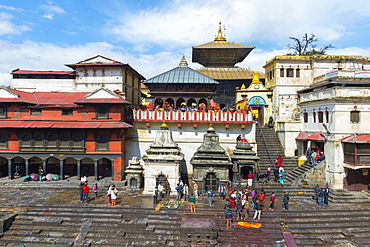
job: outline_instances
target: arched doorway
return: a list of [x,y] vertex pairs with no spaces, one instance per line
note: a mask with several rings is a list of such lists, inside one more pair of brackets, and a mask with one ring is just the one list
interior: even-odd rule
[[2,157],[0,157],[0,178],[3,177],[9,176],[8,171],[8,160],[6,158]]
[[[174,109],[175,107],[175,105],[173,104],[175,104],[173,99],[171,98],[167,98],[165,102],[165,104],[167,107],[168,108],[169,108]],[[168,110],[170,109],[166,109]]]
[[25,159],[21,157],[16,157],[12,159],[12,170],[9,172],[13,173],[9,175],[14,175],[15,171],[15,166],[19,166],[21,169],[21,173],[25,174]]
[[243,166],[241,169],[241,179],[248,179],[248,175],[251,170],[253,174],[253,168],[249,166]]
[[209,187],[210,188],[214,191],[217,191],[218,186],[218,182],[219,182],[217,177],[215,173],[207,173],[205,180],[205,186],[204,190],[207,191]]
[[135,178],[131,178],[129,182],[130,189],[137,189],[138,188],[137,184],[137,180]]
[[88,158],[85,158],[81,160],[81,176],[94,176],[94,161],[92,159]]
[[77,176],[77,160],[71,157],[69,157],[64,160],[64,174],[66,177]]
[[41,158],[37,157],[33,157],[29,159],[29,174],[32,173],[38,173],[38,167],[43,165],[43,162]]
[[192,98],[190,98],[187,102],[187,106],[190,107],[196,107],[197,105],[196,100]]
[[111,177],[113,176],[112,171],[112,161],[106,158],[102,158],[98,160],[98,174],[101,178],[106,177]]
[[206,99],[202,98],[198,101],[198,105],[201,109],[203,105],[204,110],[205,109],[209,108],[208,107],[208,104]]
[[186,106],[186,103],[184,99],[183,98],[179,98],[176,102],[176,108],[180,108],[181,106],[181,104],[182,106],[184,102]]
[[46,169],[45,173],[60,174],[60,160],[54,157],[51,157],[46,160]]
[[154,105],[153,109],[160,108],[164,107],[163,106],[163,100],[161,98],[157,98],[156,100],[155,98]]
[[161,174],[157,176],[156,179],[156,187],[161,183],[163,186],[167,180],[167,177],[163,174]]

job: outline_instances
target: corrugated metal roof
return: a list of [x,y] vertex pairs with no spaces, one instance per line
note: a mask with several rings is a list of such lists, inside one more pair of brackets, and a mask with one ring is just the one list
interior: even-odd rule
[[80,104],[87,103],[92,104],[97,103],[101,103],[110,104],[108,103],[115,104],[130,104],[130,102],[125,100],[121,98],[101,98],[85,99],[86,98],[75,101],[75,103]]
[[187,83],[208,84],[219,84],[218,82],[205,75],[194,70],[186,66],[180,66],[175,68],[156,76],[144,81],[144,83]]
[[195,48],[254,48],[256,47],[244,45],[232,42],[221,42],[213,41],[208,43],[192,47]]
[[87,129],[108,128],[128,128],[133,127],[133,126],[124,122],[75,122],[71,121],[67,122],[43,121],[20,121],[14,120],[16,121],[0,121],[0,128],[83,128]]
[[258,74],[259,79],[263,79],[265,78],[265,74],[261,72],[258,72],[250,70],[243,68],[234,67],[232,68],[220,68],[204,67],[200,69],[197,69],[198,72],[203,74],[215,80],[236,80],[249,79],[253,79],[254,73]]

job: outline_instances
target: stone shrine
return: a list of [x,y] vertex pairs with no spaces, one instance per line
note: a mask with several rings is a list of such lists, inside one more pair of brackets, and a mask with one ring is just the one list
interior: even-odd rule
[[128,187],[129,191],[134,192],[140,192],[140,191],[143,186],[143,173],[144,169],[137,157],[132,157],[132,160],[129,161],[129,165],[125,171],[126,177],[126,179],[128,183]]
[[237,145],[236,148],[230,156],[233,164],[233,169],[232,167],[233,175],[233,182],[236,183],[243,182],[247,183],[247,176],[251,170],[254,174],[255,172],[257,167],[257,163],[260,159],[252,149],[252,148],[247,139],[243,138]]
[[146,150],[147,155],[144,155],[142,158],[144,162],[144,189],[143,194],[153,194],[155,188],[161,183],[164,184],[167,180],[171,187],[171,191],[174,195],[176,192],[175,187],[181,177],[180,170],[180,166],[181,162],[184,162],[184,154],[180,152],[181,148],[179,148],[177,143],[173,142],[172,133],[168,128],[168,126],[164,121],[159,130],[156,134],[156,138],[154,142],[150,146],[150,148]]
[[211,124],[203,138],[203,143],[197,150],[194,154],[190,162],[193,166],[193,179],[198,185],[201,193],[207,190],[208,187],[211,187],[214,191],[218,191],[218,186],[222,184],[226,187],[228,183],[231,179],[230,176],[230,172],[232,165],[229,159],[227,152],[220,146],[218,134],[215,133],[215,130]]

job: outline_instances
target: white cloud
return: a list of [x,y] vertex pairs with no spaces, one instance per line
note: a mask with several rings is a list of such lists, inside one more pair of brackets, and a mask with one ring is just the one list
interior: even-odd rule
[[[233,41],[241,43],[255,43],[261,40],[276,40],[276,42],[284,42],[290,36],[300,37],[305,33],[313,33],[324,42],[336,40],[352,31],[350,26],[359,25],[355,23],[356,18],[344,18],[349,15],[369,19],[365,10],[370,8],[370,2],[357,1],[349,5],[347,0],[340,0],[329,2],[324,2],[320,0],[301,0],[295,4],[289,0],[274,1],[270,0],[213,0],[205,1],[191,0],[183,1],[177,0],[175,1],[166,1],[166,5],[157,8],[145,9],[130,13],[121,5],[122,9],[116,8],[110,12],[106,8],[104,13],[108,13],[111,19],[104,28],[106,32],[116,35],[120,39],[134,43],[142,49],[150,44],[165,46],[170,49],[188,44],[196,45],[211,41],[216,33],[218,21],[222,20],[227,29],[226,33],[229,41]],[[365,23],[363,18],[361,24]]]
[[49,19],[53,19],[54,15],[57,14],[65,14],[66,12],[63,8],[59,6],[46,5],[42,5],[39,7],[47,12],[42,16],[45,18]]
[[5,12],[0,12],[0,35],[12,35],[16,34],[16,35],[20,34],[25,31],[29,31],[30,29],[30,27],[25,25],[17,25],[11,21],[14,17],[10,14]]

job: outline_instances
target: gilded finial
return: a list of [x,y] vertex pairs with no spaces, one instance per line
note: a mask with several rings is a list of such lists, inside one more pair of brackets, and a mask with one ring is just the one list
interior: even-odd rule
[[257,84],[262,83],[260,81],[257,73],[255,73],[253,77],[252,84]]
[[246,87],[244,83],[242,83],[242,85],[240,89],[243,89],[241,90],[246,89]]
[[217,42],[226,42],[226,36],[222,33],[221,20],[219,23],[219,27],[218,34],[215,36],[214,41]]
[[163,120],[162,125],[161,123],[160,129],[167,130],[168,130],[169,126],[168,128],[168,125],[167,125],[165,120]]
[[187,67],[188,65],[188,64],[185,58],[185,55],[183,54],[179,64],[179,67]]

